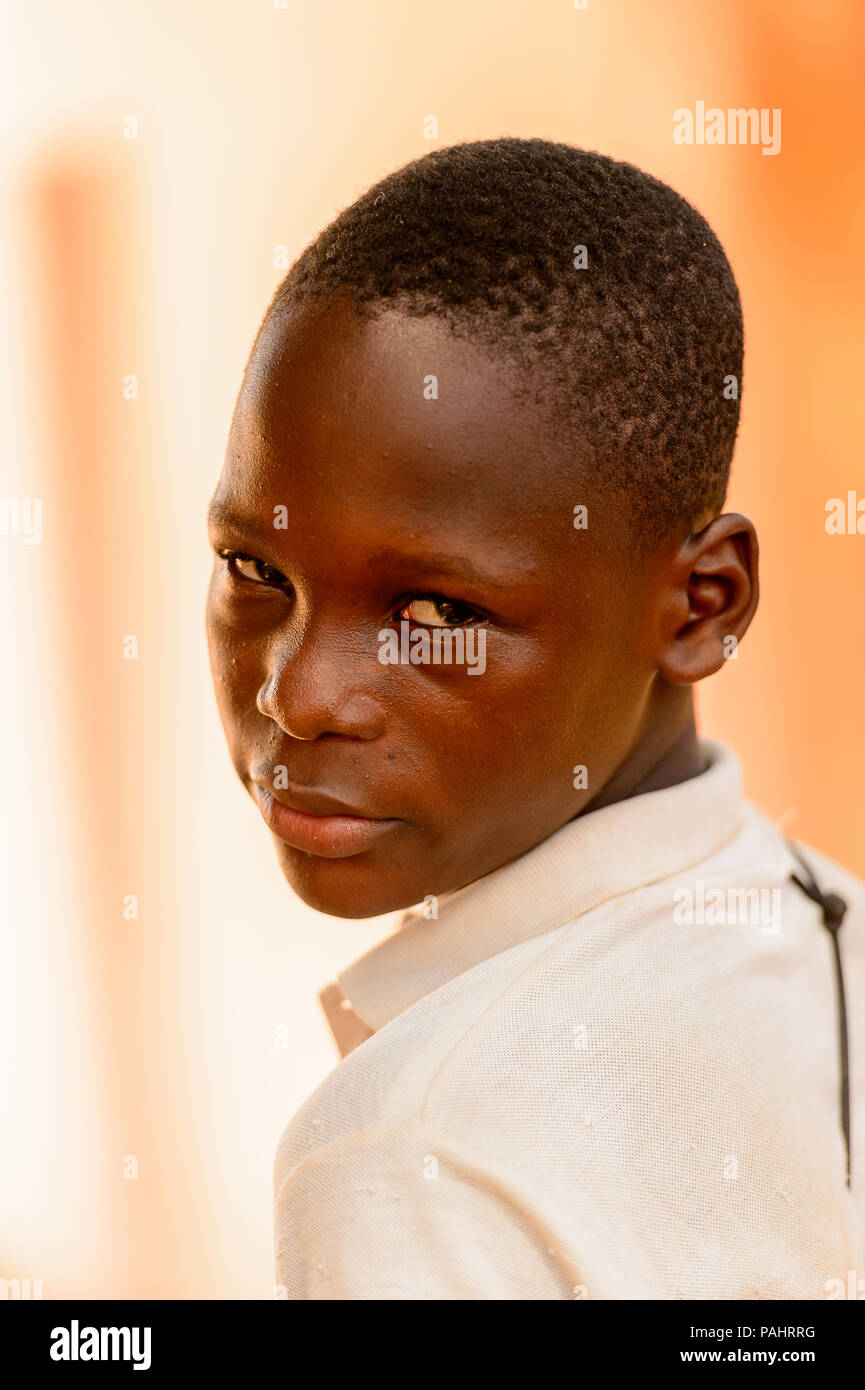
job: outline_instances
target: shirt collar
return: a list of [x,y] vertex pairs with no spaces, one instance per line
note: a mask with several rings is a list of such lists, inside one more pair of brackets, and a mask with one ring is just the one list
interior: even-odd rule
[[667,877],[714,854],[737,834],[744,816],[741,770],[735,755],[723,745],[703,739],[700,746],[707,765],[702,774],[674,786],[632,797],[575,818],[521,857],[466,886],[438,898],[437,918],[427,919],[419,906],[405,913],[395,932],[339,974],[338,982],[358,1017],[375,1031],[434,990],[487,959],[529,939],[550,932],[605,901]]

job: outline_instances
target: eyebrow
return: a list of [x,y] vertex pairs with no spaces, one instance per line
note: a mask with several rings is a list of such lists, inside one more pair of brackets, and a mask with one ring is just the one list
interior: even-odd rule
[[370,567],[382,565],[396,569],[409,568],[462,578],[481,587],[499,589],[513,582],[513,574],[500,577],[477,568],[468,557],[438,553],[409,553],[392,549],[385,549],[370,556],[368,560]]
[[269,545],[273,538],[268,528],[263,527],[259,519],[237,515],[224,505],[217,503],[212,503],[208,509],[207,520],[208,529],[223,526],[237,533],[259,539],[264,543]]
[[[514,571],[498,575],[482,571],[467,557],[435,552],[405,552],[391,547],[369,554],[366,558],[368,568],[373,569],[389,567],[396,570],[414,570],[461,579],[485,589],[498,590],[513,586]],[[259,539],[269,548],[273,541],[273,534],[261,525],[258,519],[235,514],[225,504],[213,503],[208,510],[208,527],[224,526],[241,535]]]

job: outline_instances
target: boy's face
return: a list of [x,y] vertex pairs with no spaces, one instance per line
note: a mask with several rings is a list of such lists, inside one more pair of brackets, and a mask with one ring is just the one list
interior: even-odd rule
[[[518,369],[455,334],[437,317],[413,318],[390,308],[375,320],[360,319],[344,301],[271,316],[258,339],[239,397],[210,520],[215,562],[208,602],[208,634],[216,691],[235,769],[273,831],[284,875],[305,903],[346,918],[376,915],[461,887],[526,852],[577,814],[621,765],[643,734],[653,669],[649,571],[628,557],[626,519],[593,488],[589,463],[568,451],[533,405],[518,394],[525,383]],[[398,651],[401,622],[409,639],[421,629],[483,626],[485,662],[478,631],[468,642],[471,664],[382,663],[383,630],[393,628]],[[574,529],[575,506],[588,508],[587,529]]]

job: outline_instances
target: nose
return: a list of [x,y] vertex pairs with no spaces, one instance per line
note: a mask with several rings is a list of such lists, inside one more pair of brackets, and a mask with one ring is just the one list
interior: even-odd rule
[[362,634],[327,628],[320,624],[273,645],[268,654],[268,671],[258,691],[256,703],[260,713],[273,720],[287,736],[304,741],[310,741],[329,735],[365,740],[376,739],[385,729],[385,708],[372,687],[382,677],[383,669],[377,657],[377,646],[365,642]]

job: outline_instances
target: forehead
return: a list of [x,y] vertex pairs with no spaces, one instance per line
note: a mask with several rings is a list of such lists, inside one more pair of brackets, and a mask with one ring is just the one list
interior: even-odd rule
[[393,309],[361,318],[348,305],[328,303],[271,315],[259,336],[238,398],[226,458],[224,484],[239,495],[265,497],[287,487],[322,503],[329,494],[354,507],[388,504],[392,521],[472,509],[493,529],[561,516],[583,473],[581,492],[572,502],[584,501],[587,478],[531,399],[531,382],[518,366],[456,333],[436,316],[413,317]]
[[331,301],[274,313],[262,327],[236,405],[223,473],[214,503],[245,516],[273,516],[273,507],[286,506],[289,536],[324,537],[346,547],[388,541],[400,546],[428,542],[477,550],[498,549],[501,564],[525,564],[535,571],[559,568],[574,560],[573,506],[591,506],[590,534],[581,534],[581,560],[594,550],[617,548],[617,517],[592,480],[592,469],[576,441],[558,434],[531,399],[532,383],[520,366],[453,330],[433,313],[419,318],[392,308],[362,317],[348,303]]

